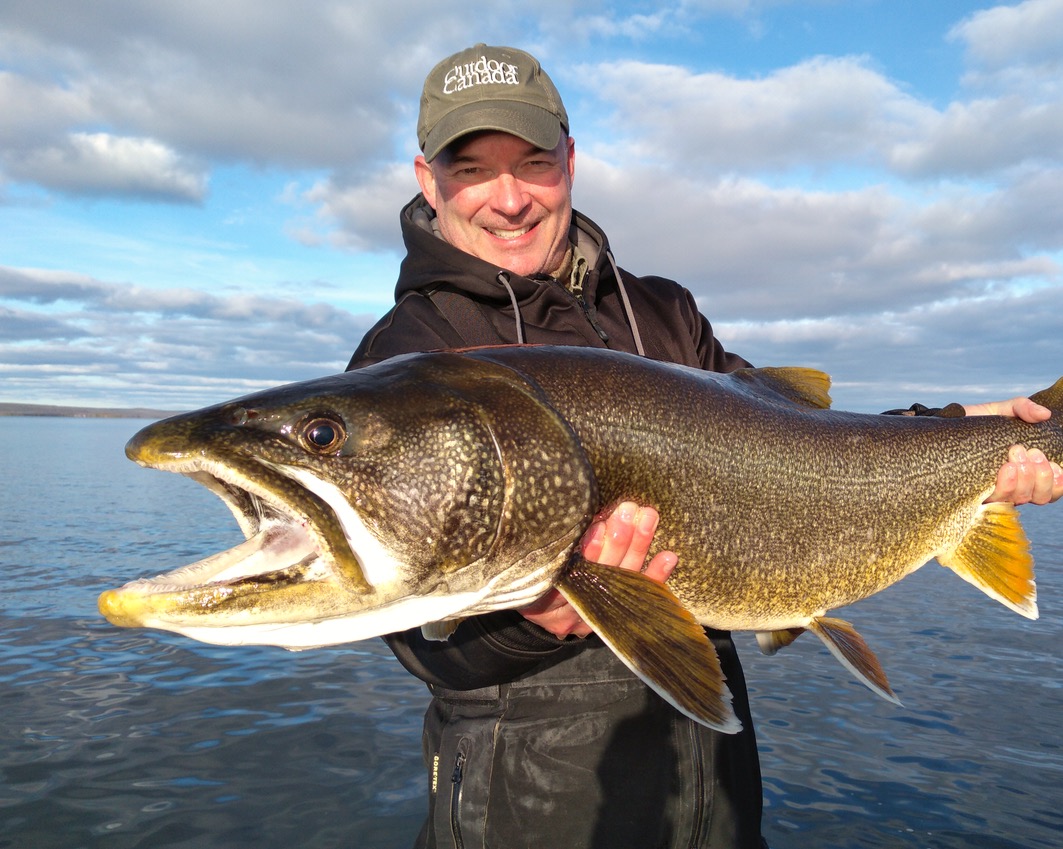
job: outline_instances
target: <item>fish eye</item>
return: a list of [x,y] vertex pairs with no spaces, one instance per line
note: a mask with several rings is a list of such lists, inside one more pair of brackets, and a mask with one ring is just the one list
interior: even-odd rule
[[330,417],[317,416],[309,419],[302,426],[300,432],[301,441],[307,449],[320,453],[331,453],[340,448],[346,440],[346,430],[343,423],[338,419]]

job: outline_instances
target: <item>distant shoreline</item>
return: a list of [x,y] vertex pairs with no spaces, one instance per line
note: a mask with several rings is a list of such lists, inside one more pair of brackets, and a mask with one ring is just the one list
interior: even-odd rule
[[132,418],[159,419],[174,415],[174,411],[165,411],[146,408],[104,408],[0,402],[0,416],[92,418]]

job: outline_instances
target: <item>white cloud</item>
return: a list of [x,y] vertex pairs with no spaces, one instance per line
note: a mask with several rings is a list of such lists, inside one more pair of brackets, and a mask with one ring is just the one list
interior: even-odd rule
[[1026,395],[1050,385],[1063,374],[1063,335],[1058,333],[1058,316],[1063,307],[1063,286],[1040,292],[1009,292],[906,309],[793,322],[787,319],[716,324],[716,333],[729,347],[761,365],[796,364],[820,368],[832,373],[835,383],[832,393],[836,408],[874,412],[918,402],[937,407],[953,402],[970,403]]
[[[151,289],[96,280],[86,276],[38,269],[0,268],[0,303],[0,327],[0,373],[4,374],[5,396],[54,403],[61,389],[78,398],[87,384],[76,389],[76,379],[92,378],[99,403],[187,408],[213,403],[251,390],[337,371],[373,320],[324,303],[242,294],[222,296],[189,289]],[[68,383],[58,385],[53,378],[57,371],[67,375]],[[32,386],[33,393],[19,392],[19,388]]]
[[985,193],[965,189],[906,198],[883,185],[833,193],[774,187],[750,178],[707,179],[662,168],[610,165],[585,155],[580,161],[576,185],[577,206],[607,229],[620,264],[637,273],[661,273],[683,281],[696,293],[712,299],[708,315],[731,320],[753,316],[802,318],[875,311],[979,294],[1002,285],[1022,285],[1029,277],[1059,281],[1060,268],[1052,253],[1060,248],[1060,214],[1042,206],[1063,173],[1038,190],[1046,175],[1021,188]]
[[80,129],[154,138],[191,156],[209,156],[311,167],[344,166],[390,155],[394,123],[407,111],[424,73],[460,24],[439,23],[428,0],[405,3],[401,14],[387,4],[330,1],[312,4],[283,0],[265,6],[244,0],[171,4],[118,0],[103,7],[20,1],[4,12],[13,35],[0,56],[20,68],[24,84],[51,99],[75,92],[81,119],[93,123]]
[[611,38],[618,37],[629,38],[637,41],[650,38],[667,28],[674,28],[672,11],[665,9],[659,9],[653,14],[639,14],[623,17],[608,13],[582,16],[576,25],[588,38]]
[[933,110],[900,90],[857,57],[830,58],[822,57],[781,69],[765,77],[745,79],[717,72],[698,73],[676,65],[654,65],[630,61],[584,69],[586,76],[600,82],[600,97],[615,107],[609,123],[622,139],[609,147],[618,156],[629,143],[625,136],[636,135],[636,156],[647,159],[667,158],[685,166],[712,171],[762,169],[783,170],[799,166],[846,162],[865,163],[883,160],[892,140],[906,137],[932,119]]
[[781,69],[763,78],[741,78],[716,72],[696,73],[679,66],[624,62],[584,69],[585,75],[601,82],[600,96],[615,108],[608,122],[614,135],[598,152],[620,160],[664,161],[689,171],[785,172],[796,169],[880,168],[896,177],[936,178],[941,176],[984,175],[1026,163],[1063,162],[1063,98],[1010,93],[951,103],[943,112],[912,95],[871,67],[866,59],[821,57]]
[[84,331],[67,323],[31,310],[15,310],[0,306],[0,337],[10,343],[19,343],[28,340],[71,340],[87,335]]
[[976,12],[954,27],[949,35],[966,43],[969,58],[976,64],[993,71],[1016,65],[1046,65],[1058,68],[1063,60],[1063,2],[1059,0],[1026,0],[1015,5],[1001,5]]
[[347,185],[336,178],[322,179],[303,194],[301,199],[316,208],[314,219],[298,222],[292,229],[293,234],[302,241],[311,244],[326,242],[337,246],[366,251],[400,249],[398,211],[418,193],[411,162],[397,162],[380,168],[371,177]]
[[207,177],[204,162],[236,162],[283,167],[352,170],[391,159],[397,122],[412,124],[415,95],[426,68],[447,49],[460,23],[440,24],[427,0],[406,3],[400,15],[389,5],[332,1],[312,4],[283,0],[264,6],[244,1],[168,4],[121,0],[101,6],[15,1],[5,6],[5,36],[0,49],[0,175],[46,188],[123,196],[131,193],[183,199],[200,197]]
[[918,175],[947,174],[981,175],[1030,163],[1063,164],[1063,102],[1033,102],[1016,94],[952,104],[931,122],[924,134],[897,144],[891,153],[890,160],[897,172]]
[[91,120],[92,112],[84,92],[75,87],[37,80],[8,71],[0,71],[0,114],[5,115],[0,125],[0,149],[21,150],[47,141],[66,132],[66,127]]
[[170,148],[152,139],[118,137],[104,133],[79,133],[71,133],[62,143],[7,157],[8,174],[14,179],[34,183],[57,191],[75,194],[126,196],[190,202],[202,202],[207,190],[207,176],[202,168],[194,166]]
[[76,306],[86,310],[127,314],[142,313],[164,318],[182,317],[224,321],[261,320],[266,322],[285,321],[299,327],[339,327],[350,320],[350,314],[340,308],[293,299],[242,294],[218,295],[194,288],[153,288],[99,281],[87,276],[39,269],[18,269],[0,266],[0,300],[27,302],[45,305]]

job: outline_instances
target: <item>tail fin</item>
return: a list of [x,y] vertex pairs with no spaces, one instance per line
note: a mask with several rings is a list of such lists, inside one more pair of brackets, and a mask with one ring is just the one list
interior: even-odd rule
[[1053,386],[1032,395],[1031,398],[1035,402],[1052,410],[1055,415],[1063,416],[1063,376]]

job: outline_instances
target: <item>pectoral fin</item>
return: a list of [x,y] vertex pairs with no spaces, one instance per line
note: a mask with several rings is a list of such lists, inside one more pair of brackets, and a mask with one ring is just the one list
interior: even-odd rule
[[962,578],[1011,609],[1030,619],[1038,619],[1038,614],[1032,557],[1029,552],[1029,543],[1021,524],[1018,510],[1009,503],[981,504],[976,522],[956,548],[950,553],[938,555],[938,561],[953,570]]
[[892,690],[885,674],[877,658],[851,624],[843,620],[827,617],[818,617],[809,624],[808,629],[816,634],[824,643],[833,655],[860,681],[887,700],[899,705],[900,701]]
[[684,714],[707,726],[726,733],[737,733],[742,727],[731,706],[731,697],[716,653],[704,630],[667,587],[636,572],[594,564],[577,558],[555,586],[619,658],[651,688]]

